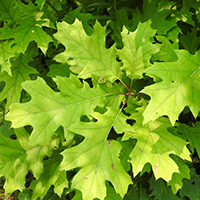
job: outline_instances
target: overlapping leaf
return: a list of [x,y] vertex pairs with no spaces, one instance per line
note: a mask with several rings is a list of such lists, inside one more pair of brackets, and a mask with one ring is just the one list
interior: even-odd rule
[[150,196],[155,196],[155,199],[159,199],[166,200],[170,199],[171,200],[178,200],[179,198],[175,196],[172,192],[171,188],[169,187],[167,187],[167,185],[164,181],[163,179],[159,179],[155,182],[152,178],[150,181],[150,189],[152,192]]
[[178,166],[179,170],[179,173],[173,173],[172,178],[168,183],[168,186],[171,186],[172,191],[175,195],[178,191],[178,190],[182,188],[183,184],[183,179],[190,179],[190,170],[188,166],[187,167],[186,162],[179,157],[175,155],[171,155],[171,158],[175,161]]
[[[13,29],[5,27],[0,30],[3,33],[0,35],[0,39],[5,40],[14,39],[15,43],[15,45],[11,48],[15,50],[15,52],[20,52],[24,53],[28,46],[31,41],[33,41],[37,42],[39,48],[40,48],[45,54],[48,47],[49,42],[53,41],[52,40],[50,36],[42,29],[42,24],[46,21],[39,20],[41,13],[37,13],[39,14],[34,17],[36,18],[30,18],[24,19],[22,24],[21,25],[14,28]],[[6,50],[11,52],[14,50]]]
[[62,171],[62,173],[59,169],[59,166],[62,159],[62,156],[55,152],[48,160],[44,161],[44,172],[43,172],[38,180],[34,180],[31,185],[30,187],[33,191],[33,195],[32,197],[33,199],[37,199],[38,197],[43,198],[46,194],[51,186],[54,185],[54,188],[55,192],[61,196],[62,193],[64,188],[68,188],[68,183],[66,175],[66,172]]
[[72,184],[72,188],[75,188],[81,190],[83,195],[83,199],[92,200],[95,198],[103,199],[106,195],[106,191],[105,182],[106,180],[110,181],[113,185],[117,193],[119,193],[122,197],[125,195],[128,185],[131,184],[131,180],[129,176],[123,168],[118,157],[121,149],[121,145],[117,141],[113,140],[108,140],[108,135],[110,131],[113,126],[121,121],[124,121],[123,116],[118,110],[110,109],[103,115],[96,113],[95,116],[98,120],[97,122],[86,123],[82,122],[77,123],[71,126],[70,130],[85,137],[82,143],[70,149],[66,149],[62,154],[64,158],[61,164],[61,169],[68,170],[80,167],[81,169],[73,179]]
[[180,124],[180,126],[178,126],[178,132],[182,133],[185,139],[189,141],[190,145],[190,147],[193,151],[193,153],[195,148],[199,156],[200,154],[200,123],[198,122],[195,127],[190,127],[184,124]]
[[168,116],[173,125],[185,106],[189,106],[189,107],[196,118],[200,109],[200,86],[199,82],[200,70],[200,53],[199,51],[194,55],[189,54],[186,50],[176,50],[178,58],[178,62],[161,63],[157,63],[153,66],[144,71],[152,76],[157,77],[161,77],[162,81],[149,86],[142,90],[142,92],[148,94],[151,98],[150,102],[143,114],[144,118],[144,124],[152,120],[154,121],[156,119],[160,116],[164,115]]
[[1,73],[5,71],[6,72],[10,75],[11,75],[11,71],[10,66],[11,68],[10,58],[14,57],[15,55],[15,50],[10,47],[14,44],[14,41],[3,41],[1,42],[0,43],[0,61],[1,69]]
[[[131,115],[137,121],[133,128],[135,128],[135,132],[132,137],[137,139],[136,145],[130,155],[132,165],[134,174],[137,175],[143,168],[146,163],[150,163],[152,167],[154,174],[157,179],[161,177],[167,181],[171,181],[171,177],[174,172],[179,172],[177,164],[170,158],[170,154],[174,154],[184,159],[190,160],[189,153],[186,147],[187,142],[178,137],[175,136],[166,130],[170,125],[169,120],[165,118],[161,118],[154,122],[150,122],[145,125],[142,125],[143,118],[141,114],[141,107],[138,113]],[[126,133],[124,137],[126,139]],[[129,136],[130,138],[130,133]]]
[[[57,77],[55,80],[57,83],[61,92],[55,92],[47,86],[43,79],[39,78],[35,81],[27,81],[22,84],[22,86],[32,97],[31,101],[27,103],[21,104],[11,104],[10,111],[6,117],[6,119],[12,121],[12,127],[18,128],[27,125],[31,125],[34,129],[30,137],[30,142],[32,145],[41,144],[48,144],[51,139],[52,135],[60,125],[66,129],[72,124],[79,120],[82,115],[90,114],[97,105],[102,105],[107,95],[100,87],[91,89],[88,84],[82,85],[76,77],[66,78],[61,77]],[[74,84],[81,85],[80,88]],[[69,137],[66,134],[65,137]]]
[[28,171],[28,167],[24,161],[26,157],[26,153],[24,149],[21,146],[18,141],[14,140],[11,139],[4,136],[0,133],[0,147],[1,145],[0,152],[1,157],[0,162],[0,176],[5,176],[6,180],[5,186],[6,192],[7,193],[11,193],[15,190],[17,189],[22,190],[24,187],[25,181],[25,177]]
[[29,59],[25,56],[22,54],[20,54],[17,58],[12,60],[12,66],[11,70],[12,76],[9,75],[5,72],[1,73],[0,76],[0,82],[3,81],[5,82],[5,86],[0,94],[0,101],[7,99],[6,107],[5,108],[7,113],[9,107],[12,103],[16,103],[19,102],[21,94],[22,88],[21,83],[25,81],[30,79],[29,75],[32,74],[36,74],[36,70],[28,65],[28,62],[30,62],[30,59]]
[[45,155],[49,155],[49,154],[54,146],[56,146],[56,139],[51,141],[47,146],[39,146],[32,148],[28,147],[28,139],[29,135],[24,129],[20,129],[15,131],[18,140],[13,140],[5,136],[1,133],[0,134],[1,139],[0,142],[0,153],[1,157],[0,162],[0,176],[5,176],[6,180],[5,186],[6,193],[11,193],[16,190],[18,189],[22,191],[24,189],[25,185],[25,177],[28,172],[28,170],[33,170],[31,171],[35,174],[33,175],[38,178],[42,172],[43,170],[43,165],[42,160]]
[[[120,63],[116,59],[116,55],[113,47],[106,49],[105,45],[106,31],[104,27],[103,27],[97,22],[94,27],[94,31],[92,36],[88,36],[83,29],[81,22],[77,20],[73,23],[75,24],[70,25],[64,22],[57,24],[58,32],[54,35],[56,39],[62,43],[66,47],[66,51],[56,56],[55,59],[59,62],[68,61],[69,64],[74,65],[79,65],[85,68],[79,73],[79,77],[84,78],[90,78],[94,74],[107,80],[113,81],[117,79],[122,79],[122,73],[120,69]],[[66,60],[71,57],[71,61]]]
[[1,20],[5,22],[10,28],[16,25],[16,24],[20,24],[23,23],[23,19],[32,17],[34,14],[34,13],[38,11],[38,9],[31,1],[27,4],[25,4],[20,1],[6,0],[8,1],[0,0],[0,12]]
[[150,41],[150,39],[154,36],[156,31],[151,28],[150,25],[151,21],[148,21],[144,23],[139,23],[138,27],[136,31],[132,33],[130,33],[124,28],[122,35],[124,46],[122,50],[117,50],[117,54],[121,60],[122,60],[123,64],[122,70],[126,70],[127,76],[131,78],[131,79],[136,78],[142,78],[142,76],[144,69],[150,66],[150,59],[152,55],[158,51],[158,46],[154,44],[154,46]]

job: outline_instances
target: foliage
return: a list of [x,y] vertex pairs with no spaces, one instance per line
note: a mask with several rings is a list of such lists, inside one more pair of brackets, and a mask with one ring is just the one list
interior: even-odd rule
[[199,174],[200,112],[200,50],[199,36],[200,20],[200,5],[198,0],[187,1],[154,0],[133,1],[99,0],[88,1],[84,0],[30,0],[6,1],[0,0],[0,44],[1,48],[0,61],[1,70],[0,75],[0,158],[1,198],[28,199],[62,199],[83,200],[102,199],[108,200],[159,199],[199,199]]

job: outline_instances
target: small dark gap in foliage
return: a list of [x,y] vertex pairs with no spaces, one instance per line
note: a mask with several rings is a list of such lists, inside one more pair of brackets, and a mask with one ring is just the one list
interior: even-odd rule
[[131,126],[133,126],[136,122],[136,120],[131,119],[127,119],[126,122]]
[[50,158],[48,156],[44,156],[43,161],[48,160]]
[[69,182],[69,188],[71,185],[71,181],[75,175],[79,172],[81,168],[76,168],[71,170],[70,170],[66,172],[67,179]]
[[190,107],[185,107],[185,108],[181,113],[179,116],[179,117],[178,121],[185,124],[189,126],[191,125],[191,123],[195,124],[196,122],[196,120],[189,108]]
[[116,140],[118,140],[116,139],[123,136],[123,133],[117,133],[113,127],[112,127],[107,138],[107,140],[113,140],[111,139]]
[[106,48],[108,49],[115,43],[111,36],[111,34],[108,34],[106,37]]
[[74,141],[75,141],[73,145],[72,144],[72,148],[73,146],[77,146],[79,144],[84,140],[84,137],[81,135],[76,134],[74,137]]
[[30,93],[28,93],[23,89],[21,92],[20,103],[25,103],[30,101],[31,100],[31,96],[28,94]]
[[192,162],[196,171],[197,174],[200,175],[200,159],[198,154],[196,150],[197,149],[194,149],[194,153],[192,155]]
[[31,172],[32,171],[29,171],[26,176],[26,180],[25,187],[29,188],[29,187],[31,183],[35,178]]
[[11,139],[16,140],[17,138],[18,137],[14,134],[10,136]]
[[33,127],[29,125],[25,126],[24,127],[25,129],[30,135],[33,130]]
[[1,93],[4,88],[6,83],[3,81],[1,82],[0,83],[0,91]]
[[91,89],[92,88],[93,88],[92,78],[88,78],[83,80],[88,83]]

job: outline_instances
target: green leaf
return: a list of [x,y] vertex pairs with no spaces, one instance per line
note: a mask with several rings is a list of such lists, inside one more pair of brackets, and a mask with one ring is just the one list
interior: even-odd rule
[[49,66],[50,70],[47,75],[50,77],[62,76],[63,77],[69,77],[70,73],[69,67],[70,67],[69,65],[60,63],[58,64],[53,64]]
[[19,128],[21,129],[15,129],[15,133],[20,144],[26,151],[26,155],[25,164],[31,169],[33,173],[36,178],[40,178],[39,177],[43,171],[43,164],[42,159],[43,161],[44,156],[50,156],[52,152],[53,149],[58,146],[59,139],[55,137],[55,138],[50,141],[45,147],[45,145],[41,145],[35,146],[33,147],[29,146],[29,135],[25,129],[23,128]]
[[5,28],[0,29],[0,31],[3,33],[0,35],[0,39],[7,40],[15,38],[14,39],[15,43],[10,51],[13,52],[13,50],[18,53],[19,52],[20,52],[24,53],[28,46],[31,41],[35,41],[40,49],[44,52],[45,54],[48,47],[49,42],[53,41],[52,40],[50,36],[44,31],[43,32],[42,25],[43,25],[45,21],[44,20],[40,20],[40,15],[43,14],[39,12],[35,14],[35,17],[24,19],[21,21],[21,25],[11,29],[12,28],[3,27]]
[[182,8],[181,9],[177,9],[174,13],[177,18],[178,19],[182,21],[192,25],[195,26],[195,21],[194,23],[193,17],[194,13],[192,12],[192,8],[199,9],[199,2],[197,0],[193,0],[187,1],[188,0],[183,0],[182,4]]
[[[22,86],[32,97],[31,101],[26,103],[20,104],[12,104],[10,108],[10,112],[6,116],[6,120],[12,121],[12,127],[18,128],[26,125],[30,125],[34,128],[31,134],[30,139],[30,145],[44,144],[48,144],[53,134],[57,129],[58,127],[63,126],[65,130],[72,124],[80,120],[81,115],[86,115],[92,113],[94,109],[97,105],[101,106],[107,95],[100,87],[91,89],[88,84],[81,84],[79,80],[74,76],[70,78],[57,77],[55,80],[61,92],[55,92],[47,86],[43,79],[39,78],[35,81],[27,81],[22,84]],[[67,133],[64,137],[68,138]],[[76,86],[80,84],[80,87]]]
[[29,189],[25,188],[19,195],[19,197],[18,195],[19,200],[25,200],[23,199],[27,200],[31,200],[32,196],[32,193]]
[[122,200],[122,199],[118,193],[117,195],[114,189],[109,183],[110,182],[106,182],[107,191],[107,195],[104,200]]
[[0,57],[1,73],[6,72],[10,75],[11,75],[11,71],[10,66],[11,68],[10,58],[11,58],[15,56],[15,52],[11,47],[14,43],[14,41],[3,41],[5,42],[0,42]]
[[5,122],[4,120],[3,125],[0,126],[0,134],[1,132],[4,136],[9,137],[10,137],[10,136],[15,134],[14,131],[15,130],[10,128],[11,124],[10,122],[6,121]]
[[[156,0],[152,1],[148,0],[144,0],[143,3],[143,8],[141,17],[141,21],[144,22],[150,19],[154,20],[160,13],[159,13],[161,10],[161,13],[163,9],[169,9],[169,7],[174,3],[170,3],[166,0]],[[164,27],[167,22],[165,20]],[[158,25],[159,27],[159,24]]]
[[20,1],[6,0],[8,1],[0,0],[0,9],[1,21],[3,21],[11,28],[22,23],[23,21],[22,19],[32,18],[32,17],[38,10],[38,9],[30,0],[28,4],[24,4],[24,3]]
[[148,191],[140,185],[140,187],[132,187],[131,189],[127,194],[124,199],[125,200],[153,200],[153,197],[151,197],[148,195]]
[[181,124],[178,126],[178,130],[177,131],[181,133],[185,139],[189,141],[190,147],[193,153],[195,148],[199,156],[200,154],[200,122],[198,122],[197,121],[196,126],[192,127],[190,127],[185,124]]
[[153,29],[157,29],[157,34],[164,35],[171,29],[172,29],[172,28],[177,26],[177,22],[175,18],[169,17],[171,15],[172,11],[167,9],[168,10],[163,10],[160,12],[158,14],[155,18],[152,19],[152,23],[151,25]]
[[5,184],[5,188],[6,194],[11,193],[18,189],[21,191],[25,188],[25,177],[28,172],[28,170],[32,170],[35,177],[38,178],[43,171],[43,164],[42,160],[45,155],[50,155],[53,148],[56,146],[57,140],[56,138],[50,142],[47,146],[41,146],[43,145],[32,147],[28,147],[28,140],[29,134],[22,128],[15,130],[16,137],[17,135],[17,140],[14,140],[7,137],[0,133],[1,140],[0,141],[0,153],[1,157],[0,162],[0,176],[5,176],[6,180]]
[[142,78],[142,76],[144,69],[150,66],[151,66],[150,61],[151,56],[158,51],[158,46],[150,42],[150,39],[154,36],[156,31],[150,28],[150,21],[148,21],[144,23],[139,23],[138,27],[135,32],[131,33],[124,28],[123,32],[122,33],[122,38],[124,45],[123,49],[121,50],[117,50],[117,54],[122,61],[123,62],[123,66],[121,69],[126,71],[128,77],[132,78],[130,79],[137,78]]
[[152,189],[151,196],[155,196],[154,200],[161,200],[159,199],[165,200],[169,200],[167,199],[174,200],[178,200],[179,198],[173,194],[171,188],[167,186],[166,181],[165,183],[163,179],[158,179],[156,182],[152,179],[150,179],[150,189],[151,191]]
[[[56,39],[62,43],[66,47],[66,51],[56,56],[55,60],[59,62],[63,62],[63,57],[65,57],[65,62],[71,65],[79,65],[85,68],[79,73],[79,77],[84,78],[91,78],[93,73],[94,74],[105,79],[103,80],[108,80],[113,81],[117,79],[121,79],[122,75],[120,68],[120,63],[116,59],[114,48],[106,49],[105,44],[106,31],[104,27],[103,27],[97,22],[96,22],[92,36],[88,36],[84,31],[81,23],[77,19],[74,24],[70,25],[64,22],[59,23],[57,24],[58,32],[54,35]],[[73,58],[70,62],[67,58]]]
[[103,115],[96,113],[95,116],[98,120],[97,122],[92,122],[88,123],[80,122],[75,124],[70,127],[70,130],[76,133],[84,136],[84,141],[77,146],[70,149],[66,149],[62,154],[63,156],[63,160],[61,164],[61,170],[68,170],[80,167],[80,171],[76,174],[72,181],[72,188],[79,189],[83,195],[83,199],[91,200],[94,198],[104,199],[106,195],[106,191],[105,182],[106,180],[111,182],[115,189],[116,193],[119,193],[122,197],[125,195],[128,185],[131,184],[131,180],[129,176],[123,168],[118,157],[121,149],[121,144],[114,140],[108,140],[108,135],[111,129],[115,124],[116,120],[120,120],[122,114],[118,111],[112,109],[108,109],[108,111]]
[[70,11],[66,14],[63,20],[64,21],[65,21],[70,24],[74,23],[74,22],[76,18],[80,21],[82,22],[83,27],[85,31],[88,35],[91,35],[93,31],[93,29],[90,25],[90,24],[94,24],[94,23],[96,19],[96,17],[95,17],[90,13],[81,13],[82,8],[80,7],[77,8],[77,9]]
[[16,12],[13,12],[16,10],[13,10],[13,8],[15,4],[15,2],[11,0],[6,1],[2,0],[0,0],[0,10],[1,20],[4,21],[4,20],[8,22],[9,22],[9,21],[13,23],[15,22],[15,19],[16,15],[15,17]]
[[192,32],[187,32],[187,34],[183,35],[180,36],[180,42],[182,46],[192,54],[194,54],[195,53],[197,49],[200,44],[199,36],[198,38],[197,35],[197,30],[193,28],[191,31]]
[[11,193],[16,190],[18,189],[22,191],[24,188],[25,181],[25,177],[28,171],[28,168],[26,160],[25,161],[26,155],[26,151],[21,147],[20,143],[16,140],[11,139],[6,137],[1,133],[0,134],[0,153],[1,157],[0,162],[0,176],[5,176],[6,180],[4,187],[5,188],[5,192],[6,194]]
[[200,177],[197,173],[196,175],[195,169],[192,169],[191,172],[191,180],[184,179],[183,184],[183,186],[181,190],[180,191],[180,195],[183,200],[184,197],[188,197],[190,199],[195,200],[199,200],[200,196],[200,192],[199,187],[200,187],[200,183],[199,179]]
[[178,61],[176,62],[155,63],[155,65],[145,70],[145,74],[146,73],[154,77],[161,77],[162,81],[154,84],[145,88],[140,92],[148,94],[151,98],[150,102],[143,114],[144,118],[144,124],[152,120],[152,121],[156,120],[160,116],[167,115],[173,125],[177,119],[180,113],[181,113],[185,106],[189,107],[196,118],[200,109],[200,87],[199,83],[200,69],[200,59],[199,61],[200,53],[199,51],[194,55],[189,54],[186,50],[175,50],[178,57]]
[[63,189],[68,187],[68,182],[66,177],[66,173],[63,171],[59,171],[59,167],[60,163],[62,160],[62,156],[55,152],[50,158],[45,161],[44,162],[44,172],[43,172],[38,180],[34,180],[31,185],[30,187],[33,191],[33,195],[32,197],[33,199],[37,199],[37,197],[43,198],[51,186],[53,185],[55,186],[54,190],[61,196]]
[[169,156],[175,161],[179,168],[179,173],[173,173],[172,178],[168,184],[168,186],[171,186],[171,189],[174,194],[175,194],[179,191],[178,190],[182,188],[183,184],[183,180],[184,178],[186,179],[190,179],[190,170],[188,166],[186,164],[180,157],[173,155]]
[[119,158],[121,159],[121,163],[125,170],[128,172],[131,168],[130,162],[127,162],[131,160],[130,159],[129,155],[132,151],[136,143],[136,140],[129,139],[131,140],[122,141],[120,142],[122,146],[122,149],[120,153],[120,157]]
[[12,59],[12,65],[11,72],[12,76],[9,75],[5,72],[1,73],[0,76],[0,82],[3,81],[6,83],[5,86],[0,94],[0,101],[6,99],[7,99],[6,107],[5,108],[6,112],[8,111],[9,107],[12,103],[19,103],[21,95],[22,88],[21,84],[25,81],[30,79],[29,75],[32,74],[36,74],[36,70],[28,65],[28,64],[31,60],[27,57],[22,54],[19,55],[19,56],[14,59]]
[[190,160],[190,154],[186,147],[187,142],[178,137],[175,136],[166,130],[171,126],[167,118],[160,118],[154,122],[150,122],[144,125],[142,125],[143,118],[141,114],[143,108],[139,108],[137,113],[132,115],[132,118],[136,120],[136,124],[132,127],[136,130],[132,134],[132,138],[136,138],[137,142],[133,150],[130,155],[133,171],[134,175],[137,175],[143,168],[146,163],[150,163],[156,179],[162,178],[168,182],[170,181],[173,173],[179,171],[177,164],[171,159],[170,154],[174,154],[184,159]]
[[178,60],[178,58],[174,50],[175,48],[176,50],[175,45],[171,44],[169,40],[165,37],[163,36],[156,36],[156,39],[160,42],[162,42],[162,46],[159,52],[154,55],[152,59],[156,61],[158,61],[173,62]]

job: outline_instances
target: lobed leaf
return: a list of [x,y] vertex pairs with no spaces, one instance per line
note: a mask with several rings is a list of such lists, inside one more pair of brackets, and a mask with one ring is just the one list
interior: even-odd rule
[[150,61],[151,56],[159,50],[158,46],[154,44],[154,46],[150,41],[150,39],[154,36],[156,31],[151,28],[150,25],[151,21],[148,21],[144,23],[139,23],[139,24],[135,32],[131,33],[124,28],[122,35],[124,46],[121,50],[117,50],[117,54],[122,61],[123,62],[123,66],[121,69],[126,71],[127,76],[131,78],[131,79],[142,78],[142,76],[144,69],[150,66],[151,66]]
[[[52,40],[50,36],[45,32],[44,32],[42,28],[42,24],[45,22],[41,20],[40,21],[38,20],[37,19],[38,16],[36,14],[35,18],[30,18],[24,19],[22,24],[21,25],[16,27],[17,28],[10,29],[6,27],[2,28],[1,30],[2,34],[0,35],[0,39],[7,40],[15,38],[14,39],[15,43],[12,48],[13,49],[14,49],[15,52],[20,52],[24,53],[28,46],[31,41],[35,41],[40,49],[44,52],[45,54],[48,47],[49,42],[53,41]],[[13,50],[10,50],[12,52]]]
[[185,106],[188,106],[196,118],[200,109],[200,86],[199,82],[200,70],[200,53],[199,51],[194,55],[189,54],[186,50],[175,50],[178,57],[178,61],[176,62],[155,63],[155,65],[145,70],[146,73],[154,77],[161,77],[162,81],[146,87],[141,92],[148,94],[151,98],[150,102],[143,114],[144,118],[144,124],[152,120],[153,121],[160,116],[167,115],[173,125]]
[[125,195],[128,185],[131,184],[131,180],[129,176],[123,168],[118,157],[121,149],[121,144],[114,140],[108,140],[108,135],[111,129],[115,124],[117,120],[122,120],[122,115],[119,111],[112,109],[108,109],[107,113],[103,115],[95,113],[95,117],[97,117],[98,121],[89,123],[80,122],[75,124],[70,127],[70,130],[85,137],[82,143],[70,149],[66,149],[66,150],[62,152],[63,158],[61,165],[61,170],[68,170],[80,167],[80,171],[76,174],[72,181],[72,188],[79,189],[83,195],[83,199],[91,200],[95,198],[103,199],[106,195],[106,191],[105,180],[110,181],[113,185],[117,193],[119,193],[122,197]]
[[[144,108],[140,108],[138,113],[131,115],[136,120],[136,124],[132,127],[136,130],[132,134],[132,138],[136,138],[137,142],[133,150],[130,155],[133,171],[136,176],[143,168],[146,163],[150,163],[152,167],[156,179],[161,178],[167,181],[167,182],[171,180],[172,174],[175,172],[179,172],[178,166],[170,156],[170,154],[174,154],[184,159],[190,160],[190,154],[186,147],[187,142],[178,137],[175,136],[166,130],[171,126],[168,119],[164,118],[160,118],[154,122],[150,122],[144,125],[142,125],[143,118],[140,111]],[[129,137],[131,135],[129,132]]]
[[188,140],[190,144],[190,147],[194,154],[196,148],[196,150],[198,155],[200,155],[200,123],[198,122],[197,121],[196,126],[190,127],[185,124],[181,124],[178,126],[178,130],[177,131],[181,133],[183,135],[184,139]]
[[22,54],[20,54],[17,58],[12,60],[12,65],[11,72],[12,76],[9,75],[5,72],[1,73],[0,76],[0,82],[3,81],[5,82],[5,86],[0,94],[0,100],[8,99],[5,107],[6,113],[9,109],[9,106],[13,103],[19,103],[21,95],[22,88],[21,84],[25,81],[30,79],[29,75],[32,74],[36,74],[36,70],[28,65],[28,64],[31,60]]
[[[44,144],[48,144],[53,134],[57,129],[58,127],[63,126],[66,131],[69,126],[77,121],[79,121],[81,116],[84,115],[90,114],[97,105],[102,105],[103,102],[108,94],[101,89],[100,87],[91,89],[88,84],[83,84],[81,88],[75,85],[78,79],[74,76],[70,78],[57,77],[55,79],[61,92],[55,92],[47,86],[43,79],[39,78],[35,81],[27,81],[22,84],[22,86],[32,97],[30,102],[21,104],[17,103],[10,106],[10,112],[6,116],[6,120],[12,121],[12,127],[16,128],[25,126],[30,124],[34,128],[31,134],[29,144],[32,145]],[[68,138],[67,132],[65,137]]]
[[[92,35],[88,36],[83,29],[81,22],[77,20],[73,23],[75,24],[70,25],[65,22],[57,23],[58,32],[54,35],[56,39],[62,43],[66,47],[66,51],[56,56],[55,60],[59,62],[63,62],[63,56],[70,65],[79,65],[85,68],[79,73],[79,77],[84,78],[91,78],[93,73],[94,74],[105,79],[103,80],[109,80],[113,82],[114,80],[122,78],[122,73],[120,69],[120,63],[116,59],[114,48],[106,49],[105,44],[106,31],[104,27],[102,27],[97,21],[94,27],[94,31]],[[67,59],[71,58],[71,61],[67,60]]]
[[62,195],[63,189],[68,187],[68,183],[66,175],[67,174],[63,171],[62,173],[59,169],[59,166],[62,159],[62,156],[57,153],[54,153],[50,158],[45,161],[44,162],[44,171],[41,175],[38,180],[34,180],[31,184],[30,188],[33,190],[33,194],[32,197],[33,199],[37,199],[38,197],[43,198],[47,193],[49,189],[52,185],[54,185],[54,189],[60,197]]

